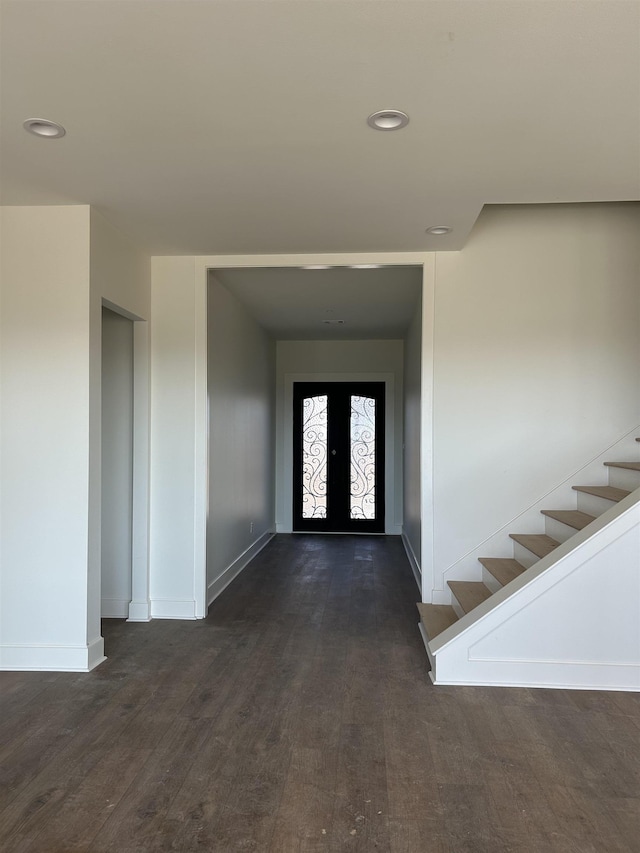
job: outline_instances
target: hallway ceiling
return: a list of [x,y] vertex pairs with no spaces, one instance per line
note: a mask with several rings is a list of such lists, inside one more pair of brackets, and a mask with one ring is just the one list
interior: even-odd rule
[[[44,0],[2,0],[1,200],[5,205],[90,203],[139,245],[154,254],[204,254],[411,251],[461,249],[483,204],[633,200],[640,199],[640,3],[636,0],[518,0],[341,0],[147,0],[143,2]],[[365,123],[369,113],[390,107],[406,111],[411,120],[405,130],[376,132]],[[64,139],[44,140],[27,135],[21,124],[31,116],[56,120],[68,130]],[[445,237],[426,236],[424,229],[441,223],[454,227]]]
[[220,283],[240,299],[257,322],[279,340],[401,339],[416,311],[422,283],[422,267],[408,266],[388,266],[378,269],[333,268],[324,270],[309,270],[290,268],[216,270],[214,274]]

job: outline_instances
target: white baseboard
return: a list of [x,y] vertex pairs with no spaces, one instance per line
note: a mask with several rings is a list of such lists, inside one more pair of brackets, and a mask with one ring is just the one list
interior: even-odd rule
[[402,541],[418,587],[421,595],[422,593],[422,585],[421,568],[410,542],[403,530],[401,534]]
[[129,609],[130,599],[124,599],[102,598],[101,603],[101,618],[126,618],[129,613]]
[[192,620],[196,619],[196,603],[194,599],[177,600],[165,599],[151,599],[150,604],[151,618],[156,619],[175,619]]
[[139,601],[130,601],[128,609],[128,621],[133,622],[147,622],[151,620],[151,609],[149,600],[141,600]]
[[9,644],[0,646],[0,670],[7,671],[57,671],[88,672],[105,660],[103,639],[99,637],[87,645]]
[[268,531],[263,534],[247,549],[240,555],[214,580],[208,584],[207,593],[207,608],[241,572],[248,564],[268,543],[275,535],[273,531]]

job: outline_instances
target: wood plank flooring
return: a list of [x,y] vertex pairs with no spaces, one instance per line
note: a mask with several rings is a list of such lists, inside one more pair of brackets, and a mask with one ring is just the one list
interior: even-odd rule
[[278,535],[217,601],[205,621],[134,624],[109,619],[104,627],[108,661],[90,674],[0,673],[0,849],[5,853],[192,851],[282,853],[372,853],[506,853],[608,853],[640,851],[640,694],[538,690],[435,687],[428,680],[426,655],[417,627],[417,589],[398,537]]

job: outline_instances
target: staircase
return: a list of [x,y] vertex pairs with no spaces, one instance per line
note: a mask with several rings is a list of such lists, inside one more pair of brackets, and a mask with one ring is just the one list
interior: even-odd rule
[[[508,534],[513,543],[513,558],[479,557],[483,581],[450,580],[447,585],[451,595],[451,605],[418,603],[420,629],[431,665],[431,677],[434,683],[490,683],[458,680],[453,669],[442,678],[438,668],[439,653],[446,649],[448,658],[452,661],[457,657],[468,668],[474,659],[475,637],[491,649],[498,649],[505,636],[498,629],[492,646],[486,638],[491,638],[491,624],[500,624],[493,610],[503,607],[503,624],[518,616],[518,610],[509,601],[510,595],[526,593],[527,584],[536,582],[542,575],[546,575],[545,592],[554,585],[553,571],[559,560],[580,565],[572,551],[580,546],[590,560],[589,541],[614,522],[622,513],[638,513],[637,538],[640,545],[640,461],[613,461],[604,463],[608,470],[608,485],[574,485],[577,508],[569,510],[542,509],[546,534],[516,533]],[[489,634],[471,630],[488,614],[494,618],[488,622]],[[495,660],[510,657],[503,643],[501,653],[493,652]],[[530,594],[521,597],[525,607],[536,598]],[[595,553],[600,546],[591,542],[591,551]],[[549,621],[540,625],[540,631],[545,632]],[[631,685],[618,689],[636,689],[633,679]],[[640,660],[638,664],[638,689],[640,689]],[[635,603],[640,617],[640,596]],[[638,655],[640,659],[640,634],[638,634]],[[640,547],[637,573],[640,577]],[[607,559],[616,563],[612,552]],[[628,519],[624,531],[631,530]],[[566,684],[562,686],[592,686]]]

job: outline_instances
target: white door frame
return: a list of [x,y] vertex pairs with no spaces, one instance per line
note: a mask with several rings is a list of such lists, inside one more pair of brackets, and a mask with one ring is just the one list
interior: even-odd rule
[[149,564],[149,330],[147,321],[102,297],[102,306],[132,321],[133,325],[133,449],[132,497],[131,601],[128,610],[128,621],[150,621]]
[[422,299],[421,428],[421,545],[420,550],[422,601],[431,601],[434,580],[433,561],[433,335],[435,280],[435,254],[414,252],[396,253],[370,252],[366,253],[345,253],[290,255],[240,255],[198,256],[194,258],[195,326],[195,363],[194,530],[194,593],[196,618],[205,618],[207,609],[206,541],[208,498],[208,415],[207,386],[207,297],[209,272],[217,269],[301,267],[316,264],[335,266],[350,266],[366,264],[397,266],[415,265],[423,268]]

